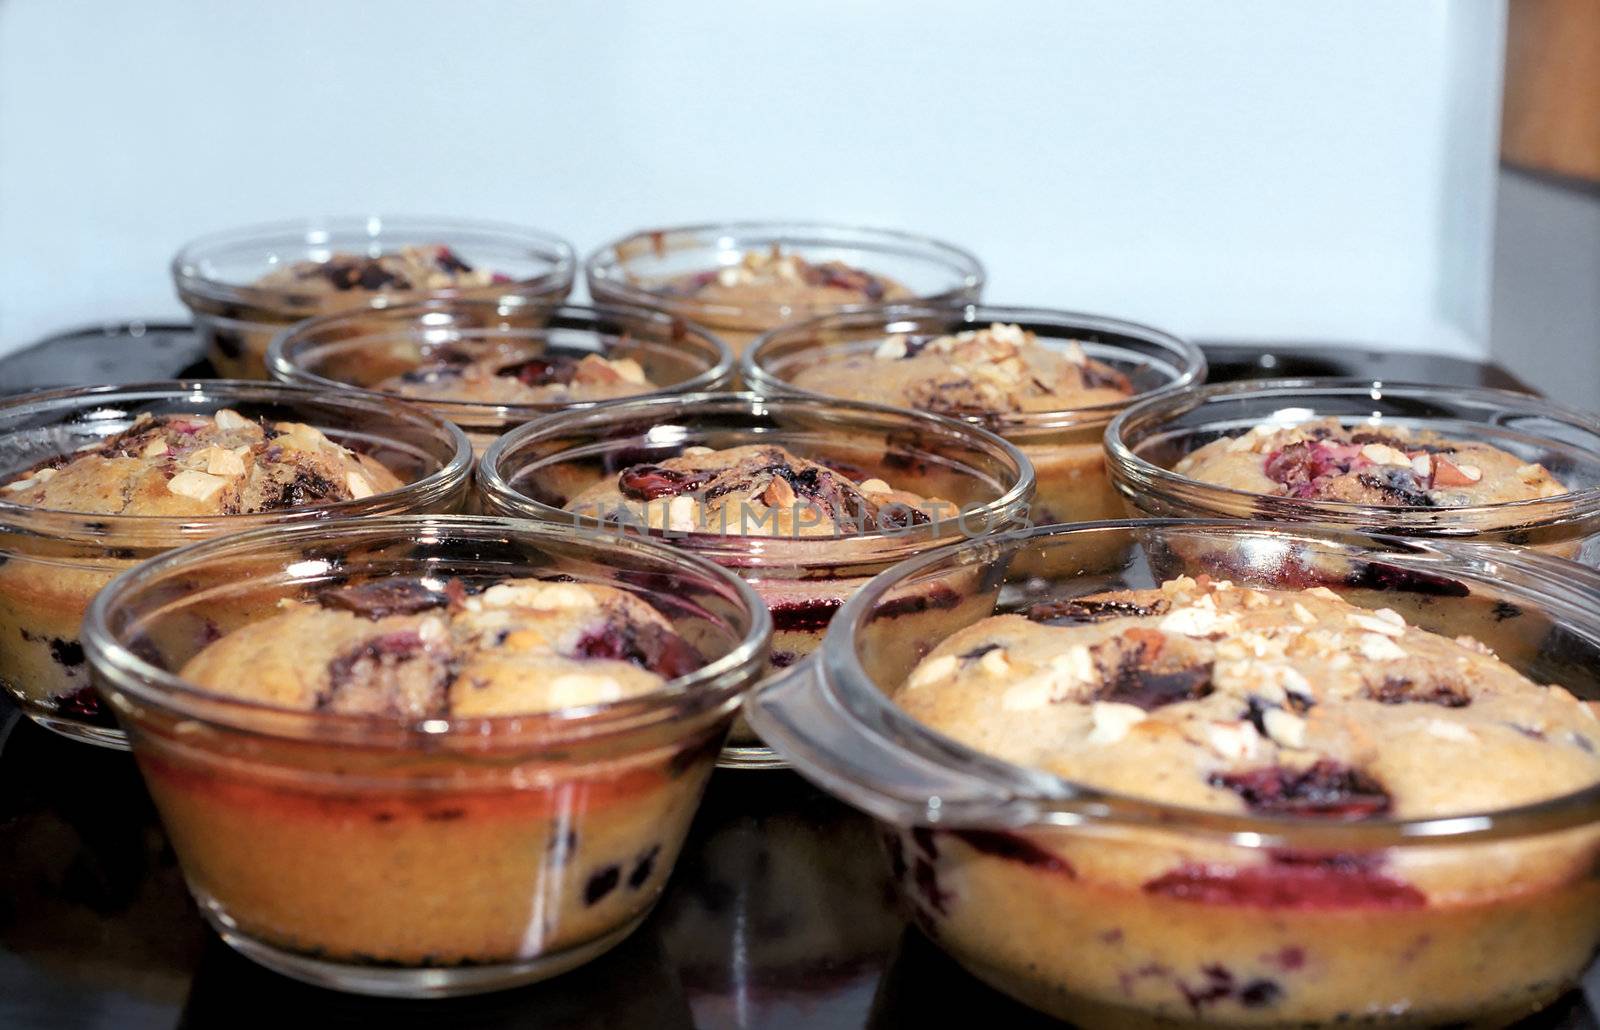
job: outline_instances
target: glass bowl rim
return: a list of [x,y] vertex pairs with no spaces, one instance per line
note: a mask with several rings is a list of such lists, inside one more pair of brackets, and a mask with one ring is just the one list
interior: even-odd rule
[[[728,345],[712,331],[662,311],[626,304],[531,303],[513,294],[506,298],[435,298],[381,309],[337,312],[308,319],[278,329],[265,355],[267,367],[276,382],[392,399],[473,419],[474,427],[498,421],[524,421],[544,415],[589,408],[628,399],[707,392],[732,377],[736,362]],[[293,346],[306,343],[306,337],[321,330],[378,317],[400,320],[435,311],[501,308],[507,301],[555,317],[564,317],[598,323],[606,316],[635,320],[670,330],[680,329],[715,357],[710,367],[683,382],[628,397],[515,404],[426,398],[412,398],[319,375],[294,361],[287,353]],[[393,329],[342,338],[346,341],[360,341],[407,335],[420,331],[419,327],[397,327]],[[544,326],[510,327],[511,333],[542,331]]]
[[[1372,557],[1421,556],[1440,561],[1452,576],[1473,563],[1512,568],[1518,575],[1569,591],[1580,580],[1591,601],[1600,602],[1600,572],[1560,559],[1478,544],[1362,533],[1336,528],[1260,521],[1200,519],[1122,519],[1040,527],[964,543],[903,561],[860,587],[839,609],[809,670],[796,667],[796,675],[811,675],[829,693],[835,708],[849,712],[849,703],[862,702],[898,736],[918,743],[923,760],[958,762],[996,792],[979,815],[933,797],[917,821],[958,826],[1111,828],[1199,834],[1246,846],[1308,846],[1365,850],[1384,846],[1457,843],[1537,834],[1600,824],[1600,781],[1561,796],[1495,810],[1409,818],[1387,818],[1342,822],[1305,817],[1214,812],[1081,785],[1050,773],[987,755],[924,725],[897,706],[869,679],[850,646],[854,631],[889,591],[941,566],[951,571],[973,565],[984,552],[1014,553],[1039,542],[1094,533],[1190,530],[1225,536],[1269,536],[1343,546],[1376,545],[1380,549],[1361,552]],[[1600,614],[1557,593],[1540,600],[1584,621],[1600,640]],[[872,791],[825,769],[818,779],[833,792],[868,794]],[[782,683],[778,676],[749,697],[748,706],[759,708],[766,687]],[[903,749],[903,745],[874,730],[885,749]],[[802,773],[815,774],[810,764],[785,755]],[[1469,578],[1505,583],[1487,572]],[[859,729],[862,717],[853,713],[845,715]],[[1533,589],[1521,581],[1514,588],[1520,593]]]
[[[1192,341],[1159,327],[1109,316],[1067,310],[984,303],[942,308],[918,304],[895,303],[838,311],[782,325],[761,334],[741,355],[740,372],[752,388],[790,395],[832,400],[836,397],[796,386],[761,364],[761,359],[799,334],[838,328],[851,328],[898,320],[957,318],[970,328],[984,328],[993,324],[1048,324],[1069,330],[1077,328],[1119,333],[1167,350],[1178,370],[1177,378],[1154,389],[1121,400],[1043,412],[946,415],[962,421],[993,428],[998,432],[1055,429],[1102,423],[1135,404],[1179,394],[1204,382],[1209,371],[1204,352]],[[1127,350],[1121,344],[1090,344],[1102,350]],[[831,345],[822,343],[812,349],[821,350]]]
[[[1327,500],[1293,498],[1253,492],[1192,479],[1140,457],[1124,440],[1130,425],[1152,420],[1154,425],[1217,400],[1263,398],[1279,393],[1286,397],[1344,396],[1358,393],[1480,401],[1552,416],[1600,437],[1600,419],[1584,411],[1531,394],[1498,388],[1458,386],[1342,377],[1301,377],[1216,383],[1168,396],[1143,399],[1114,418],[1105,430],[1104,444],[1113,481],[1125,474],[1136,478],[1145,491],[1153,485],[1256,504],[1263,498],[1300,519],[1328,518],[1343,521],[1371,513],[1391,521],[1416,520],[1429,514],[1463,518],[1524,513],[1534,520],[1541,511],[1600,511],[1600,485],[1542,498],[1428,509]],[[1600,451],[1593,456],[1600,464]]]
[[0,419],[30,409],[84,410],[123,400],[148,400],[216,395],[218,400],[292,405],[299,401],[345,410],[354,417],[376,418],[378,426],[400,420],[436,434],[452,448],[451,457],[432,472],[397,489],[362,498],[295,507],[279,511],[232,515],[180,516],[105,514],[24,505],[0,498],[0,525],[25,527],[47,535],[142,536],[177,540],[243,531],[258,526],[283,526],[293,523],[359,515],[397,505],[408,506],[442,498],[466,483],[472,473],[474,458],[470,442],[461,428],[418,406],[394,400],[381,406],[364,397],[319,392],[298,386],[258,380],[184,379],[60,388],[0,399]]
[[[285,291],[218,279],[201,274],[197,269],[202,258],[215,248],[263,243],[270,239],[307,236],[318,232],[375,239],[392,228],[395,233],[443,236],[478,233],[508,237],[548,252],[537,255],[550,264],[546,271],[498,285],[504,292],[521,292],[535,295],[570,290],[576,276],[576,251],[566,239],[544,230],[496,220],[373,212],[366,214],[315,215],[253,224],[209,232],[188,241],[179,248],[168,265],[177,291],[215,302],[252,304],[267,310],[284,307]],[[446,298],[473,293],[486,287],[448,287],[420,292],[425,296]],[[451,246],[448,238],[429,241]]]
[[[709,561],[654,542],[575,532],[522,519],[467,515],[396,515],[365,518],[358,522],[302,524],[292,527],[267,527],[190,544],[155,557],[118,576],[95,596],[83,619],[82,644],[95,673],[112,681],[114,688],[139,701],[218,725],[272,737],[293,736],[261,730],[259,719],[306,722],[325,732],[329,742],[339,738],[378,742],[445,738],[470,742],[476,738],[532,735],[544,739],[633,731],[668,720],[681,710],[694,711],[719,702],[741,675],[762,660],[771,638],[771,616],[757,594],[740,578]],[[431,530],[457,538],[503,540],[509,537],[560,548],[580,547],[596,556],[626,552],[689,570],[728,589],[749,615],[750,625],[733,649],[689,674],[667,681],[663,687],[642,696],[530,714],[398,720],[379,715],[303,711],[216,694],[146,660],[111,633],[110,612],[128,593],[191,562],[258,555],[267,547],[292,546],[305,538],[359,542],[365,537],[417,540]],[[193,714],[202,705],[207,714]]]
[[[1017,479],[999,496],[969,514],[989,525],[1005,523],[1031,501],[1036,483],[1033,464],[1017,446],[979,426],[933,414],[862,402],[829,399],[821,403],[792,395],[771,396],[748,392],[717,392],[621,400],[573,412],[547,416],[516,428],[496,439],[478,462],[478,489],[492,504],[551,524],[570,525],[575,513],[547,505],[513,488],[499,469],[507,453],[535,436],[573,431],[568,422],[590,422],[586,430],[617,422],[627,422],[681,409],[688,416],[746,411],[755,418],[767,413],[774,405],[799,407],[802,413],[842,414],[860,419],[898,419],[919,423],[959,437],[1012,464]],[[783,558],[779,564],[841,568],[860,561],[881,561],[901,551],[912,553],[949,546],[952,541],[929,540],[898,530],[829,537],[781,537],[711,533],[666,533],[651,528],[646,536],[683,543],[703,554],[735,559],[760,546]],[[832,542],[861,547],[898,542],[916,542],[915,548],[888,549],[883,553],[851,560],[829,555],[799,560],[780,553],[785,550],[818,549]],[[545,463],[570,452],[562,450],[539,459]]]
[[[675,297],[625,281],[602,271],[606,266],[623,263],[616,256],[619,247],[655,236],[701,234],[748,235],[774,237],[790,232],[840,236],[839,243],[898,244],[916,248],[918,260],[928,261],[933,254],[960,268],[960,283],[912,299],[917,303],[935,305],[980,296],[987,283],[987,271],[975,254],[961,246],[918,232],[838,222],[781,219],[763,220],[758,219],[673,225],[632,231],[597,246],[583,260],[584,275],[592,297],[602,293],[613,294],[627,303],[670,310],[691,311],[709,321],[758,317],[765,321],[784,318],[793,308],[786,304],[759,304],[735,305],[698,301],[692,297]],[[870,303],[830,305],[832,311],[851,311],[876,306]],[[722,250],[709,242],[706,249]]]

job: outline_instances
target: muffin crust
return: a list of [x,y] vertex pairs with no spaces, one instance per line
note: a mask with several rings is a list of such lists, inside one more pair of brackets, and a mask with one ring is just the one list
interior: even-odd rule
[[1254,493],[1303,499],[1413,508],[1456,507],[1530,500],[1568,492],[1542,465],[1524,462],[1508,452],[1480,442],[1451,439],[1432,432],[1413,432],[1404,427],[1345,426],[1330,418],[1290,427],[1261,424],[1243,434],[1210,442],[1177,462],[1172,471],[1196,480]]
[[505,343],[477,346],[457,343],[431,349],[415,368],[375,383],[372,388],[412,399],[517,405],[564,401],[592,401],[634,396],[658,389],[635,360],[626,357],[610,359],[597,354],[573,355],[542,352],[533,348]]
[[141,415],[127,430],[69,454],[58,456],[11,477],[0,489],[0,497],[15,503],[82,513],[151,516],[207,516],[262,513],[309,505],[357,499],[400,488],[402,482],[381,463],[336,444],[311,425],[286,422],[269,424],[248,419],[229,408],[210,415]]
[[870,355],[856,355],[802,369],[794,377],[794,386],[824,395],[875,402],[957,416],[1022,414],[1063,410],[1123,401],[1135,392],[1127,377],[1107,364],[1088,357],[1076,342],[1061,350],[1041,345],[1035,334],[1016,325],[995,323],[987,328],[927,339],[898,335],[889,337]]
[[1468,636],[1452,640],[1409,625],[1394,611],[1360,609],[1322,587],[1298,592],[1256,590],[1183,577],[1157,589],[1099,595],[985,620],[942,642],[905,682],[895,700],[922,721],[978,749],[1103,789],[1196,808],[1351,819],[1381,816],[1419,818],[1509,807],[1565,794],[1600,780],[1600,725],[1592,708],[1558,686],[1535,685]]
[[390,716],[403,719],[531,714],[615,701],[651,692],[698,667],[701,659],[656,610],[627,592],[605,586],[526,579],[502,581],[470,596],[458,580],[439,586],[415,579],[383,579],[326,591],[313,601],[287,602],[280,613],[238,629],[206,647],[185,665],[183,676],[216,693],[290,709]]

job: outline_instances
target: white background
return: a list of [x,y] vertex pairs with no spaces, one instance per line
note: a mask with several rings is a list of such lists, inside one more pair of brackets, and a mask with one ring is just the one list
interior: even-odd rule
[[0,350],[51,330],[129,316],[177,314],[165,267],[177,245],[204,231],[307,214],[376,211],[492,217],[551,229],[584,250],[630,228],[692,220],[776,216],[822,218],[927,231],[973,248],[990,267],[993,300],[1124,314],[1196,335],[1331,340],[1485,354],[1503,0],[1297,0],[1024,0],[986,5],[935,0],[764,2],[569,2],[278,0],[273,2],[0,0]]

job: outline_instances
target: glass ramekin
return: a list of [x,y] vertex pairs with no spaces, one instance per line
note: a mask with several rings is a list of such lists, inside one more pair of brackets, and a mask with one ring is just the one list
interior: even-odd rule
[[706,224],[639,231],[601,246],[584,260],[589,293],[598,301],[619,302],[664,310],[717,332],[738,355],[761,333],[825,311],[852,310],[866,305],[818,308],[773,304],[734,306],[674,295],[662,288],[681,275],[739,264],[748,251],[767,251],[774,246],[814,263],[840,261],[903,285],[916,302],[927,306],[961,305],[978,301],[985,284],[985,271],[976,257],[961,248],[934,239],[898,231],[803,222],[757,221]]
[[742,375],[753,391],[821,398],[792,384],[795,376],[807,368],[834,360],[871,353],[890,335],[938,336],[985,328],[996,323],[1018,325],[1034,334],[1043,346],[1064,347],[1076,341],[1088,356],[1127,374],[1138,394],[1126,401],[1052,412],[963,416],[1016,444],[1033,463],[1037,478],[1037,494],[1032,515],[1033,524],[1077,522],[1119,517],[1123,507],[1106,479],[1102,435],[1108,421],[1138,398],[1166,396],[1205,381],[1206,359],[1195,345],[1159,329],[1097,316],[1052,310],[979,306],[950,310],[889,306],[871,310],[825,316],[781,328],[762,336],[742,357]]
[[[646,915],[665,884],[741,695],[763,670],[771,620],[750,588],[714,564],[654,543],[509,520],[456,516],[400,516],[259,530],[188,547],[142,565],[102,592],[85,619],[85,648],[98,687],[118,714],[200,910],[221,936],[249,958],[292,977],[353,992],[411,997],[475,993],[542,979],[586,962],[626,937]],[[275,610],[277,602],[350,581],[389,576],[459,577],[466,582],[556,576],[623,589],[652,605],[701,650],[707,664],[646,696],[525,716],[415,719],[285,710],[207,693],[176,673],[206,642]]]
[[251,528],[374,515],[457,511],[468,499],[473,452],[461,430],[426,412],[397,402],[315,392],[277,384],[223,381],[170,381],[120,386],[99,386],[26,395],[0,403],[0,476],[121,432],[141,414],[209,414],[228,407],[249,418],[306,422],[334,441],[378,459],[406,483],[402,488],[361,499],[259,514],[195,518],[112,515],[53,510],[0,501],[0,682],[33,720],[69,737],[125,749],[125,737],[90,686],[78,629],[92,597],[118,574],[152,556],[196,540]]
[[[1396,535],[1458,538],[1531,547],[1592,565],[1600,564],[1600,418],[1534,396],[1496,389],[1388,383],[1345,379],[1302,379],[1223,384],[1136,405],[1112,422],[1105,435],[1109,474],[1133,514],[1174,517],[1263,519],[1314,523]],[[1435,431],[1441,435],[1491,445],[1544,466],[1572,492],[1537,500],[1449,508],[1405,508],[1262,495],[1192,480],[1169,470],[1179,459],[1218,437],[1246,432],[1257,424],[1291,425],[1332,417],[1345,424]]]
[[[227,231],[202,237],[184,246],[172,260],[171,271],[179,299],[188,307],[207,346],[208,357],[221,375],[238,378],[266,378],[265,358],[270,342],[284,327],[309,317],[360,308],[382,308],[428,298],[515,296],[531,306],[558,303],[570,293],[575,273],[574,249],[562,239],[537,230],[473,220],[368,215],[283,222]],[[336,252],[375,256],[410,245],[445,244],[473,266],[495,273],[498,281],[483,286],[416,291],[354,291],[317,294],[262,287],[256,284],[269,271],[301,261],[325,261]]]
[[1553,1000],[1586,968],[1600,940],[1600,787],[1516,809],[1479,813],[1465,797],[1460,816],[1351,822],[1204,812],[1097,790],[981,754],[921,725],[887,698],[914,664],[875,611],[885,598],[909,590],[968,591],[976,581],[994,590],[953,611],[960,626],[1034,603],[1206,574],[1257,587],[1307,587],[1306,568],[1354,603],[1377,608],[1414,593],[1417,625],[1450,636],[1481,626],[1480,607],[1502,612],[1483,643],[1525,642],[1513,664],[1535,681],[1560,683],[1586,699],[1600,698],[1600,574],[1564,560],[1467,543],[1408,540],[1273,523],[1152,520],[1041,528],[911,559],[873,580],[842,607],[815,662],[762,688],[746,704],[748,720],[799,771],[883,823],[891,868],[911,913],[929,935],[979,977],[1035,1007],[1082,1026],[1312,1026],[1381,1023],[1386,1026],[1505,1025]]
[[[373,385],[418,366],[433,350],[443,347],[487,348],[499,343],[525,347],[532,353],[551,353],[580,358],[588,354],[636,360],[656,387],[640,397],[712,391],[725,385],[733,373],[733,360],[725,344],[710,333],[660,312],[631,307],[563,305],[542,310],[536,324],[527,324],[526,310],[513,298],[509,304],[496,300],[460,300],[432,302],[329,316],[300,323],[282,333],[269,348],[268,369],[277,380],[327,390],[364,392],[377,397],[391,396]],[[543,416],[611,401],[562,401],[517,405],[411,399],[415,403],[464,428],[479,453],[507,429]]]
[[[567,526],[596,527],[602,513],[569,512],[562,507],[588,486],[635,463],[665,460],[694,445],[722,449],[758,443],[782,445],[798,455],[842,469],[858,481],[878,476],[898,488],[945,500],[958,508],[922,526],[860,534],[804,538],[647,531],[737,572],[756,589],[772,611],[775,629],[771,665],[787,668],[816,649],[837,607],[869,578],[903,558],[1012,525],[1024,516],[1033,490],[1033,473],[1026,460],[1012,445],[976,427],[940,417],[863,404],[760,397],[749,394],[704,394],[615,403],[534,422],[500,438],[481,459],[477,481],[482,505],[490,513],[522,516]],[[941,635],[959,598],[948,591],[896,597],[892,606],[903,644],[912,651]],[[724,765],[753,767],[775,764],[770,752],[739,725],[723,758]],[[636,525],[607,525],[614,532],[645,532]]]

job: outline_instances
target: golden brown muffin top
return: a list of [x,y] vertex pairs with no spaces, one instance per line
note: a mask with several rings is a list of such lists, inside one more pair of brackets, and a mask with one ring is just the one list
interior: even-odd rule
[[1076,341],[1061,349],[1041,344],[1035,334],[1018,326],[997,323],[987,328],[927,339],[898,335],[887,338],[872,354],[858,354],[820,362],[800,370],[792,379],[796,387],[833,397],[874,402],[956,416],[1019,414],[1068,410],[1125,400],[1135,392],[1130,380],[1115,368],[1088,357]]
[[858,481],[844,472],[801,457],[777,445],[750,445],[720,450],[690,446],[678,457],[633,465],[583,491],[566,505],[567,510],[592,518],[619,518],[635,525],[680,532],[746,536],[829,537],[908,528],[955,515],[953,504],[893,488],[885,480],[869,477]]
[[185,679],[222,695],[288,709],[404,718],[473,717],[532,714],[615,701],[648,693],[701,666],[702,658],[651,605],[624,591],[600,585],[532,579],[504,580],[472,594],[459,581],[437,584],[413,578],[392,577],[326,591],[313,600],[285,602],[278,614],[235,630],[204,648],[181,670]]
[[262,513],[368,497],[400,488],[404,484],[380,462],[339,445],[314,427],[302,423],[253,421],[228,408],[212,414],[140,415],[127,430],[20,472],[0,487],[0,498],[16,503],[82,513],[149,516],[206,516]]
[[1405,427],[1346,426],[1329,417],[1291,427],[1263,424],[1236,436],[1214,440],[1176,462],[1172,471],[1189,478],[1247,492],[1305,499],[1417,508],[1454,507],[1528,500],[1565,494],[1568,490],[1543,467],[1485,443],[1451,439],[1429,431],[1412,431]]
[[671,296],[688,297],[707,304],[739,308],[775,305],[794,307],[825,308],[883,302],[911,297],[910,291],[897,282],[838,261],[814,263],[797,254],[785,253],[776,242],[769,249],[746,251],[738,263],[681,275],[656,288]]
[[341,252],[332,254],[326,261],[299,261],[271,270],[255,283],[259,288],[314,294],[408,292],[470,288],[511,281],[508,277],[472,266],[447,246],[435,244],[405,246],[376,256]]
[[496,342],[485,345],[458,343],[432,348],[415,368],[377,383],[371,388],[420,400],[486,403],[509,405],[601,400],[639,395],[658,389],[635,360],[625,357],[609,359],[598,354],[574,355],[553,353],[510,342]]
[[1343,819],[1434,816],[1498,809],[1558,796],[1600,781],[1600,727],[1594,708],[1560,687],[1534,684],[1470,637],[1449,638],[1410,625],[1393,610],[1363,610],[1322,587],[1301,591],[1247,589],[1224,582],[1183,577],[1149,590],[1116,592],[1035,606],[1028,614],[988,617],[942,641],[912,672],[893,697],[911,716],[976,749],[1101,789],[1197,808]]

